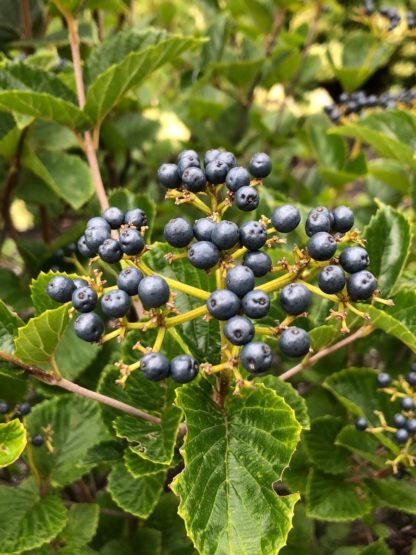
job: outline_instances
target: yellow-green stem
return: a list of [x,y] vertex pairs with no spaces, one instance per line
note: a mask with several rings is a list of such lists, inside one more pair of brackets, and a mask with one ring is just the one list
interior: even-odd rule
[[179,325],[192,320],[196,318],[201,317],[207,314],[208,310],[205,304],[201,306],[179,315],[170,318],[166,318],[165,323],[166,327],[169,328]]

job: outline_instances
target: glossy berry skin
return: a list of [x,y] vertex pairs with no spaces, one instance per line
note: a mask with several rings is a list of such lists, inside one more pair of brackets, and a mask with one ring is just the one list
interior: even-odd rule
[[122,290],[116,289],[106,292],[101,298],[101,306],[103,313],[107,316],[111,318],[120,318],[126,315],[130,308],[131,304],[130,299],[127,293]]
[[331,228],[331,223],[327,213],[321,212],[314,208],[308,215],[306,220],[305,227],[306,234],[310,237],[319,232],[329,232]]
[[38,435],[33,436],[31,440],[31,444],[35,447],[39,447],[43,445],[44,441],[44,439],[42,435],[38,434]]
[[102,260],[106,262],[111,264],[120,261],[123,256],[123,252],[121,248],[120,243],[116,240],[109,238],[104,241],[98,248],[98,254]]
[[267,154],[263,153],[256,153],[251,159],[249,163],[249,171],[253,177],[260,178],[264,178],[268,176],[271,172],[272,167],[272,163],[270,158]]
[[117,229],[124,223],[124,219],[125,215],[118,207],[110,207],[105,210],[103,214],[103,218],[105,219],[112,229]]
[[88,342],[97,342],[101,337],[104,331],[104,324],[101,318],[94,312],[82,314],[74,321],[74,329],[77,336],[82,339]]
[[348,231],[353,227],[354,223],[354,215],[351,209],[345,206],[337,206],[332,212],[333,216],[333,220],[332,229],[337,232],[344,233]]
[[228,151],[222,151],[224,152],[220,152],[220,153],[216,159],[221,161],[227,164],[228,168],[231,169],[237,166],[237,161],[233,153]]
[[96,251],[91,249],[87,246],[86,241],[85,235],[82,235],[80,239],[78,240],[77,244],[77,248],[79,253],[86,258],[92,258],[96,255]]
[[250,185],[251,178],[249,172],[243,167],[240,166],[231,168],[226,176],[226,181],[225,179],[226,186],[230,191],[235,192],[239,189]]
[[412,398],[408,396],[404,397],[403,397],[400,402],[402,409],[407,411],[412,410],[415,406],[414,402]]
[[193,232],[195,237],[198,241],[211,241],[212,233],[217,224],[213,220],[209,218],[202,218],[195,221],[193,228]]
[[168,377],[170,370],[170,364],[167,358],[163,355],[157,352],[150,352],[145,354],[140,361],[140,369],[146,378],[152,381],[159,381],[164,379]]
[[274,210],[271,216],[272,224],[277,231],[283,233],[288,233],[296,229],[299,224],[301,220],[301,216],[299,210],[292,205],[287,204],[279,207]]
[[365,431],[368,427],[368,421],[363,417],[359,417],[355,419],[354,424],[357,430],[360,431]]
[[257,191],[254,187],[246,186],[248,187],[242,187],[237,190],[235,194],[235,203],[238,208],[243,211],[253,211],[258,207],[259,203],[259,195]]
[[145,242],[143,237],[137,229],[131,228],[122,229],[119,235],[119,243],[122,251],[126,254],[132,256],[140,254],[143,250],[145,246]]
[[410,418],[406,423],[406,429],[411,433],[416,433],[416,418]]
[[108,229],[104,227],[100,226],[87,227],[84,234],[85,238],[85,242],[87,246],[90,251],[97,252],[98,248],[106,239],[110,238],[110,229],[108,225]]
[[75,287],[74,283],[70,278],[63,276],[56,276],[50,280],[46,288],[48,295],[54,300],[61,303],[65,303],[71,300]]
[[312,296],[309,290],[301,284],[295,283],[291,283],[283,288],[280,293],[280,297],[279,297],[282,308],[288,315],[298,315],[307,311],[311,301]]
[[76,288],[72,295],[72,305],[78,312],[85,313],[91,312],[95,307],[97,303],[98,297],[96,291],[87,285],[86,287]]
[[179,187],[181,183],[181,179],[178,170],[178,165],[170,163],[165,163],[159,167],[157,174],[159,182],[162,186],[168,189],[175,189]]
[[216,159],[206,165],[205,171],[206,177],[209,182],[215,185],[219,184],[224,183],[229,169],[228,165],[224,162],[218,159]]
[[409,433],[406,429],[402,428],[400,429],[399,429],[394,433],[394,437],[397,443],[402,444],[406,443],[410,436],[409,437]]
[[387,387],[391,382],[391,378],[389,374],[385,372],[380,372],[377,376],[377,385],[382,388]]
[[109,232],[111,228],[109,223],[104,217],[98,216],[99,217],[94,217],[89,219],[86,224],[86,229],[100,227],[105,229]]
[[9,406],[8,404],[4,402],[0,402],[0,414],[2,414],[3,415],[8,413],[9,411]]
[[85,287],[89,285],[88,284],[87,280],[85,280],[81,278],[74,278],[73,281],[73,283],[76,289],[81,287]]
[[366,271],[360,271],[362,272],[355,273],[350,276],[347,281],[347,289],[350,299],[354,301],[361,300],[367,300],[371,297],[375,290],[377,286],[377,281],[375,277],[370,272]]
[[337,244],[334,238],[329,234],[325,232],[318,232],[309,239],[307,248],[310,256],[315,260],[320,261],[325,261],[331,259],[334,255],[337,248]]
[[226,287],[234,293],[241,298],[254,288],[255,282],[255,277],[251,269],[246,266],[241,265],[237,265],[228,270],[226,276]]
[[204,165],[206,166],[211,162],[215,160],[221,153],[222,152],[218,149],[210,149],[206,151],[204,157]]
[[161,276],[145,276],[140,282],[138,286],[138,294],[141,301],[146,309],[157,308],[167,303],[170,296],[170,290],[166,281]]
[[211,237],[212,241],[219,249],[223,250],[227,250],[233,247],[238,243],[239,239],[239,229],[237,225],[233,222],[227,220],[223,220],[219,223],[218,223],[212,233]]
[[413,371],[413,370],[407,374],[406,379],[409,384],[413,386],[416,386],[416,371]]
[[210,241],[200,241],[193,244],[192,245],[188,252],[188,259],[191,264],[197,268],[207,270],[213,267],[218,263],[220,256],[220,251],[214,243]]
[[186,169],[193,167],[200,167],[200,163],[199,160],[198,155],[193,154],[189,154],[181,157],[178,161],[178,172],[181,177],[182,177]]
[[318,279],[318,285],[321,290],[325,293],[330,294],[334,294],[340,292],[344,288],[346,281],[344,273],[342,269],[338,266],[332,265],[328,265],[323,268],[320,272]]
[[243,257],[243,264],[251,269],[256,277],[261,277],[265,275],[271,271],[272,266],[272,262],[270,257],[268,254],[261,251],[252,251],[246,253]]
[[24,416],[28,415],[31,411],[31,407],[30,403],[21,403],[18,408],[18,412],[20,416]]
[[202,169],[195,167],[189,167],[183,172],[182,177],[182,181],[186,189],[194,193],[196,193],[204,191],[206,187],[207,181],[205,173]]
[[243,367],[251,374],[255,375],[263,373],[270,369],[272,362],[272,350],[267,344],[260,342],[248,342],[242,349],[240,353],[240,361]]
[[139,229],[142,227],[147,225],[147,216],[144,211],[139,208],[134,209],[130,210],[125,214],[125,224],[133,226]]
[[195,150],[191,149],[187,149],[182,151],[177,155],[177,162],[186,157],[190,157],[193,158],[198,159],[198,154]]
[[250,342],[253,338],[255,333],[253,324],[249,319],[244,316],[239,316],[238,315],[227,320],[224,326],[224,334],[227,339],[234,345],[241,346],[246,344]]
[[240,241],[241,245],[245,247],[249,250],[258,250],[263,247],[267,240],[267,232],[265,226],[257,221],[250,221],[243,224],[240,228]]
[[270,309],[270,299],[267,293],[259,289],[257,289],[247,293],[242,300],[242,306],[244,314],[249,317],[253,319],[260,319],[266,316]]
[[176,218],[171,220],[165,225],[163,234],[165,239],[171,246],[179,248],[187,246],[192,240],[194,236],[193,229],[190,223],[183,218]]
[[282,353],[290,358],[298,358],[306,356],[308,354],[310,347],[310,339],[308,333],[304,330],[298,327],[292,326],[282,332],[279,342],[279,346]]
[[143,278],[142,272],[136,268],[132,267],[127,267],[120,272],[117,279],[117,284],[118,288],[126,292],[128,295],[133,296],[138,294],[138,286],[140,282]]
[[241,302],[238,296],[233,292],[227,289],[220,289],[213,292],[207,300],[207,307],[210,314],[215,318],[222,321],[227,320],[237,314],[241,308]]
[[396,413],[393,417],[393,423],[394,427],[398,428],[402,428],[406,426],[406,422],[407,422],[406,418],[403,414],[399,413]]
[[341,253],[340,258],[340,263],[343,269],[347,272],[352,274],[366,269],[370,262],[369,256],[367,252],[364,248],[357,246],[348,247]]
[[180,355],[172,359],[170,371],[172,379],[176,382],[182,384],[187,383],[193,380],[197,376],[199,369],[199,364],[196,359],[188,355]]

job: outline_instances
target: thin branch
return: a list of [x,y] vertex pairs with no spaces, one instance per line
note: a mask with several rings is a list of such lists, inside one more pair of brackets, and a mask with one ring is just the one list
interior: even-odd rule
[[32,27],[31,14],[30,9],[29,0],[20,0],[20,10],[22,18],[24,37],[26,39],[32,38]]

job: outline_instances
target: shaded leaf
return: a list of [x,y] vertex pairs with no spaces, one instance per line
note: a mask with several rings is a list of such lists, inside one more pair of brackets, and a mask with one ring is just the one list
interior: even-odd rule
[[18,315],[10,311],[2,300],[0,298],[0,350],[10,354],[14,352],[14,339],[17,334],[18,328],[24,324]]
[[382,506],[387,506],[412,514],[416,514],[416,488],[414,484],[409,483],[406,481],[399,481],[392,478],[379,480],[366,480],[366,485],[370,491],[375,496]]
[[336,445],[336,438],[342,427],[342,418],[329,416],[318,417],[312,421],[311,428],[305,435],[305,443],[307,451],[313,463],[321,470],[330,474],[340,474],[347,471],[349,464],[348,457],[349,453],[342,447]]
[[27,441],[27,434],[24,425],[17,419],[15,419],[5,423],[0,423],[0,468],[10,465],[17,460],[25,448]]
[[72,548],[70,549],[81,547],[90,542],[94,536],[98,525],[99,513],[99,507],[97,504],[89,503],[78,503],[72,506],[71,506],[68,512],[68,520],[66,525],[59,537],[59,544],[64,543],[65,549]]

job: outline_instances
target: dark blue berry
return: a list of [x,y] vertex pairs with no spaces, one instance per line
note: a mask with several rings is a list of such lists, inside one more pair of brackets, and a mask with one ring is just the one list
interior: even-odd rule
[[403,397],[400,402],[402,409],[408,411],[414,409],[415,404],[412,398],[408,396],[404,397]]
[[243,367],[250,373],[254,375],[263,373],[270,369],[272,362],[272,353],[271,349],[267,344],[260,342],[248,342],[242,349],[240,353],[240,361]]
[[298,315],[307,311],[311,301],[312,296],[309,290],[304,285],[296,283],[292,283],[283,288],[280,293],[280,303],[286,314],[293,315]]
[[368,421],[363,417],[359,417],[355,419],[354,424],[357,430],[361,431],[365,431],[368,427]]
[[406,429],[411,433],[416,433],[416,418],[410,418],[406,423]]
[[324,212],[314,209],[309,212],[305,225],[306,234],[310,237],[319,232],[329,232],[331,227],[331,223],[328,214]]
[[388,386],[391,382],[391,377],[388,373],[384,372],[380,372],[377,376],[377,382],[378,386],[384,388]]
[[120,231],[119,238],[119,243],[122,251],[126,254],[132,256],[140,254],[143,250],[145,246],[145,242],[143,237],[140,233],[138,229],[132,228],[125,228]]
[[206,175],[208,181],[214,185],[224,183],[229,169],[228,165],[224,162],[220,160],[216,159],[215,160],[207,164],[205,171]]
[[413,370],[407,374],[406,379],[409,384],[413,386],[416,386],[416,371]]
[[392,473],[392,477],[395,479],[400,480],[404,478],[407,474],[406,468],[402,465],[399,465],[397,471]]
[[399,429],[394,433],[394,437],[397,443],[402,444],[406,443],[409,438],[409,433],[406,429],[402,428],[400,429]]
[[329,234],[325,232],[318,232],[309,239],[307,248],[310,256],[315,260],[320,261],[325,261],[331,259],[334,255],[337,248],[337,244],[334,238]]
[[128,295],[133,296],[138,294],[138,286],[140,282],[143,278],[142,272],[136,268],[132,267],[127,267],[120,272],[117,279],[117,284],[118,288],[126,292]]
[[170,371],[172,379],[176,382],[182,384],[187,383],[193,380],[197,376],[199,369],[199,364],[196,359],[191,356],[187,355],[180,355],[172,359]]
[[207,307],[210,314],[218,320],[227,320],[237,314],[241,308],[241,302],[239,297],[233,292],[227,289],[220,289],[214,291],[207,300]]
[[258,250],[263,247],[267,240],[267,232],[265,226],[257,221],[250,221],[243,224],[240,228],[240,241],[241,245],[245,247],[249,250]]
[[104,217],[98,216],[99,217],[94,217],[88,220],[86,224],[86,229],[100,227],[107,230],[109,233],[111,228],[110,225]]
[[301,216],[299,210],[292,205],[287,204],[279,207],[274,210],[271,216],[271,220],[274,227],[278,232],[287,233],[292,231],[296,229],[299,224],[301,220]]
[[189,157],[198,159],[198,154],[195,150],[191,149],[187,149],[182,151],[177,155],[177,162],[184,158]]
[[194,236],[193,229],[190,223],[183,218],[176,218],[171,220],[165,225],[164,230],[164,238],[171,246],[180,248],[181,247],[186,247],[192,240]]
[[161,276],[145,276],[140,282],[138,288],[138,294],[141,301],[146,309],[157,308],[167,303],[170,296],[170,290],[166,281]]
[[369,256],[367,252],[364,248],[357,246],[348,247],[341,253],[340,258],[340,263],[344,270],[349,273],[356,273],[360,271],[365,270],[368,266],[370,262]]
[[96,254],[96,250],[91,249],[87,246],[86,241],[85,235],[82,235],[80,239],[78,240],[77,245],[78,252],[83,256],[87,258],[93,258]]
[[35,447],[39,447],[43,445],[44,441],[43,435],[39,434],[34,436],[33,436],[31,440],[31,444]]
[[18,406],[18,410],[17,411],[20,416],[24,416],[28,415],[31,411],[31,407],[30,403],[26,403],[23,403]]
[[198,241],[211,241],[212,233],[217,224],[213,220],[209,218],[202,218],[195,221],[193,228],[193,232],[195,237]]
[[340,292],[344,287],[346,282],[344,273],[342,269],[338,266],[332,265],[328,265],[323,268],[320,272],[318,279],[318,284],[320,289],[325,293],[330,294],[334,294]]
[[87,246],[90,251],[97,252],[99,247],[106,239],[110,238],[110,229],[109,225],[108,228],[100,226],[93,226],[86,229],[84,234],[85,238],[85,242]]
[[103,217],[108,223],[112,229],[117,229],[124,223],[125,213],[117,207],[109,207],[103,212]]
[[175,189],[179,187],[181,183],[181,178],[178,172],[178,165],[170,163],[166,163],[159,167],[157,174],[159,182],[162,186],[168,189]]
[[407,423],[406,417],[401,413],[396,413],[393,417],[393,423],[394,427],[398,428],[402,428],[406,426],[406,421]]
[[251,251],[246,253],[243,257],[243,264],[251,269],[256,277],[261,277],[265,275],[272,270],[272,262],[270,257],[268,254],[261,251]]
[[272,167],[272,163],[270,158],[267,154],[263,153],[256,153],[251,159],[249,163],[249,170],[252,176],[258,178],[264,178],[268,176],[271,172]]
[[116,239],[109,238],[104,241],[98,248],[98,254],[102,260],[106,262],[111,264],[120,261],[123,256],[123,252],[121,248],[120,244]]
[[101,298],[101,306],[103,313],[107,316],[111,318],[120,318],[126,315],[130,308],[131,304],[130,299],[127,293],[122,290],[116,289],[106,292]]
[[178,162],[178,172],[181,177],[182,177],[185,170],[192,167],[196,167],[199,168],[200,164],[198,156],[193,154],[189,154],[191,155],[186,155],[182,157],[181,158]]
[[258,207],[259,203],[259,195],[257,191],[254,187],[248,186],[246,187],[242,187],[237,190],[235,194],[235,203],[238,208],[243,211],[253,211]]
[[236,265],[236,266],[228,270],[226,276],[226,284],[227,288],[236,294],[237,296],[242,297],[254,288],[255,282],[255,277],[251,269],[246,266],[240,265]]
[[73,283],[76,289],[77,288],[84,287],[88,286],[88,281],[84,279],[80,278],[74,278],[73,281]]
[[225,151],[220,153],[216,159],[227,164],[228,168],[231,169],[235,167],[236,167],[237,163],[236,159],[233,153],[228,151]]
[[156,352],[150,352],[145,354],[140,361],[140,369],[146,378],[153,381],[159,381],[164,379],[168,377],[170,370],[170,364],[168,360],[165,356],[160,353]]
[[211,240],[219,249],[223,250],[227,250],[232,248],[238,243],[239,239],[239,229],[237,225],[233,222],[227,220],[223,220],[217,224],[215,228],[212,233]]
[[354,215],[351,209],[345,206],[338,206],[332,211],[333,219],[332,229],[337,232],[344,233],[348,231],[353,227],[354,223]]
[[94,312],[82,314],[74,321],[74,329],[77,336],[82,339],[89,342],[94,342],[98,341],[101,337],[104,331],[104,324],[101,318]]
[[361,300],[368,300],[372,295],[376,289],[377,285],[377,281],[375,277],[370,272],[366,271],[360,271],[362,272],[355,273],[350,276],[347,281],[347,289],[350,299],[354,301]]
[[195,167],[189,167],[183,172],[182,177],[182,181],[186,189],[194,193],[196,193],[204,191],[206,187],[207,181],[204,171],[202,169]]
[[218,149],[210,149],[205,153],[204,158],[204,164],[206,167],[209,163],[214,161],[221,153],[222,152]]
[[85,313],[91,312],[95,307],[97,303],[98,297],[96,291],[88,286],[76,288],[72,295],[72,305],[78,312]]
[[242,301],[242,305],[243,311],[245,315],[253,319],[260,319],[266,316],[270,309],[270,299],[268,295],[265,291],[259,289],[255,289],[257,290],[250,291],[243,297]]
[[9,412],[9,406],[8,404],[4,402],[0,402],[0,414],[5,414]]
[[65,303],[71,300],[72,294],[75,290],[75,286],[73,282],[70,278],[63,276],[55,276],[48,284],[46,290],[49,296],[54,300],[61,303]]
[[298,358],[306,356],[308,354],[310,347],[310,339],[308,334],[304,329],[293,326],[283,331],[281,335],[279,342],[280,351],[289,358]]
[[235,192],[239,189],[243,187],[249,186],[251,180],[250,175],[247,170],[243,167],[239,166],[240,167],[234,167],[227,173],[225,182],[227,187],[230,191]]
[[252,340],[255,332],[254,327],[252,323],[249,319],[244,316],[239,316],[237,315],[227,320],[224,326],[224,334],[227,339],[234,345],[241,346],[246,344]]
[[209,241],[200,241],[191,245],[191,246],[188,252],[188,259],[191,264],[197,268],[207,270],[213,267],[218,263],[220,256],[220,252],[217,247],[213,242]]
[[148,221],[147,220],[147,216],[143,210],[139,208],[134,209],[130,210],[125,214],[125,223],[129,225],[133,226],[139,229],[147,225]]

